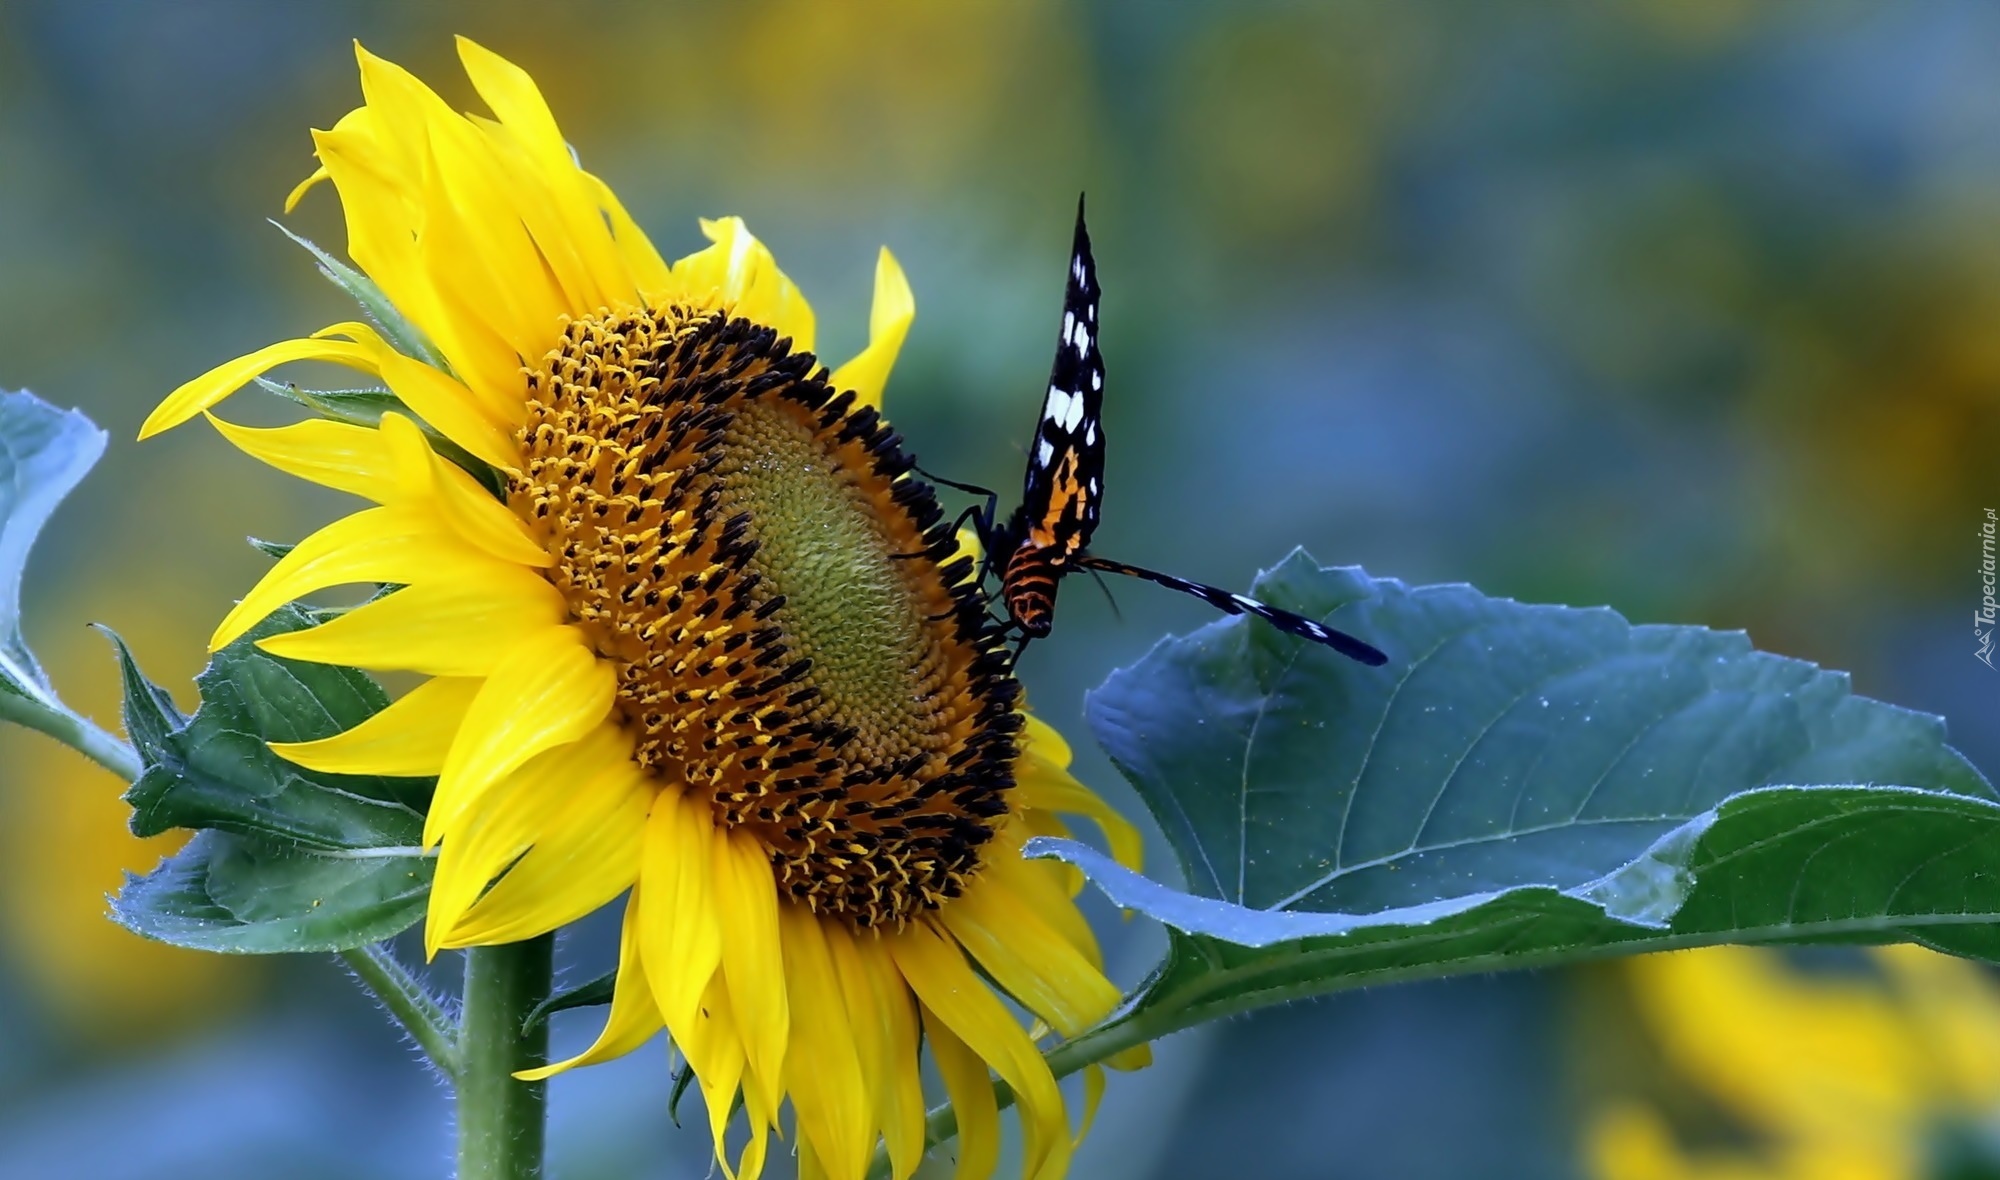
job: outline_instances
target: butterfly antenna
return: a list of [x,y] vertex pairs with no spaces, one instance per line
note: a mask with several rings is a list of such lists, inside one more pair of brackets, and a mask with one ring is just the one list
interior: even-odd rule
[[1097,569],[1086,566],[1087,570],[1106,599],[1116,621],[1122,624],[1124,620],[1120,609],[1109,587]]
[[1319,643],[1363,664],[1378,667],[1388,662],[1386,654],[1362,640],[1301,615],[1273,607],[1248,597],[1205,584],[1110,560],[1086,555],[1078,560],[1083,568],[1139,578],[1200,599],[1215,608],[1231,615],[1251,614],[1286,633]]

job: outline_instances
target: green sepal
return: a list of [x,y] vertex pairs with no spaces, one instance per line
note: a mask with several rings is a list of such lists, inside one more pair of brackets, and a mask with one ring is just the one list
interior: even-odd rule
[[1919,941],[1963,954],[2000,959],[2000,880],[1985,871],[2000,853],[2000,802],[1983,776],[1945,742],[1942,720],[1851,695],[1846,676],[1753,650],[1744,636],[1686,627],[1634,627],[1611,611],[1525,606],[1454,585],[1413,589],[1293,555],[1255,587],[1268,602],[1332,622],[1391,653],[1387,666],[1372,670],[1248,620],[1226,621],[1162,644],[1089,697],[1093,733],[1152,810],[1177,855],[1187,893],[1139,877],[1080,844],[1037,840],[1031,851],[1076,863],[1121,905],[1155,915],[1174,932],[1168,961],[1120,1017],[1166,1031],[1248,1008],[1376,982],[1567,962],[1650,949],[1727,942]]
[[174,734],[185,727],[187,719],[168,692],[144,676],[128,646],[118,633],[105,624],[92,625],[112,643],[120,668],[123,704],[122,716],[129,740],[133,743],[144,765],[150,766],[159,760],[171,756],[170,742]]
[[[678,1108],[684,1096],[695,1079],[694,1071],[688,1063],[682,1060],[672,1072],[668,1109],[670,1119],[678,1129],[682,1125],[678,1112]],[[741,1094],[739,1089],[737,1098],[740,1103]]]
[[282,560],[296,548],[296,543],[286,543],[270,541],[255,537],[246,537],[247,543],[259,552],[275,560]]
[[612,1001],[618,972],[614,969],[581,984],[558,991],[530,1011],[524,1021],[524,1030],[532,1030],[555,1013],[581,1007],[604,1005]]
[[344,263],[308,239],[294,232],[275,219],[270,223],[311,254],[322,274],[359,304],[365,316],[396,350],[444,372],[451,372],[448,364],[423,331],[403,314],[372,279]]
[[145,767],[128,794],[133,833],[146,837],[176,828],[197,829],[198,836],[151,874],[130,879],[113,905],[114,918],[142,935],[201,949],[257,953],[342,950],[391,937],[422,918],[434,861],[418,850],[432,779],[325,774],[280,759],[266,743],[312,741],[345,731],[387,706],[387,695],[359,670],[279,659],[255,647],[258,639],[314,625],[307,611],[287,605],[219,652],[197,680],[203,703],[191,718],[180,715],[169,697],[146,679],[122,642],[116,645],[126,689],[126,722]]
[[252,382],[265,391],[309,409],[330,420],[370,428],[378,426],[384,414],[392,412],[403,415],[417,425],[436,452],[469,474],[490,493],[504,500],[506,493],[506,479],[499,471],[470,453],[428,424],[387,388],[308,389],[293,383],[281,383],[258,375]]

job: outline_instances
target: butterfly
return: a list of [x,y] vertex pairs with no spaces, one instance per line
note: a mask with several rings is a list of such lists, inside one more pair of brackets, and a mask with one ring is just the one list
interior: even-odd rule
[[1289,634],[1317,642],[1371,667],[1387,663],[1387,656],[1372,645],[1314,620],[1223,589],[1098,556],[1087,549],[1101,514],[1105,453],[1102,420],[1104,367],[1099,347],[1099,286],[1080,196],[1061,322],[1050,380],[1028,458],[1022,501],[1004,524],[996,522],[996,493],[942,479],[948,485],[986,496],[985,507],[968,510],[989,562],[1000,571],[1002,603],[1023,642],[1050,634],[1057,594],[1063,577],[1078,569],[1136,577],[1195,597],[1228,614],[1250,614]]

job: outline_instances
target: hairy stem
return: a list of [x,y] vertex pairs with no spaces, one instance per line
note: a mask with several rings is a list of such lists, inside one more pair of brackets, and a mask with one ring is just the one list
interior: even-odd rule
[[372,944],[339,953],[341,959],[425,1053],[431,1064],[456,1084],[462,1070],[456,1025],[453,1020],[420,979],[401,963],[386,944]]
[[0,718],[46,734],[75,749],[128,782],[135,781],[143,771],[141,760],[132,746],[57,702],[50,704],[0,688]]
[[545,1125],[545,1084],[517,1081],[514,1072],[546,1064],[548,1035],[545,1021],[529,1025],[528,1015],[549,996],[553,977],[553,934],[523,942],[466,951],[457,1094],[459,1130],[458,1180],[535,1180],[542,1175]]

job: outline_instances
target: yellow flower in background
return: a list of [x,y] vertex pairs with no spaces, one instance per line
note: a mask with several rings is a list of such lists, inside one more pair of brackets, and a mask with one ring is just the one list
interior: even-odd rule
[[1981,968],[1964,961],[1905,944],[1868,951],[1877,975],[1806,973],[1777,952],[1744,947],[1644,956],[1623,968],[1640,1017],[1671,1068],[1741,1120],[1759,1141],[1753,1149],[1691,1151],[1680,1146],[1666,1120],[1652,1107],[1622,1102],[1600,1113],[1590,1129],[1586,1154],[1599,1180],[1901,1180],[1922,1177],[1939,1129],[1988,1119],[2000,1106],[2000,989]]
[[[108,897],[122,885],[125,872],[147,872],[185,841],[184,832],[142,839],[131,835],[123,795],[129,784],[63,744],[11,726],[0,737],[7,769],[0,840],[0,932],[11,949],[10,966],[24,974],[35,996],[81,1037],[100,1042],[154,1039],[221,1011],[242,997],[247,976],[227,959],[146,939],[107,919]],[[88,715],[116,718],[122,693],[118,668],[104,639],[72,619],[73,625],[53,628],[42,646],[67,698]],[[74,579],[75,586],[119,589],[117,602],[89,592],[67,600],[75,617],[113,620],[128,640],[142,650],[166,652],[188,618],[180,603],[126,598],[124,578],[84,574]],[[123,555],[127,546],[106,543],[103,552]]]
[[[600,180],[579,168],[531,78],[464,39],[460,59],[494,118],[458,115],[407,71],[360,51],[364,104],[315,137],[321,168],[295,194],[330,179],[343,201],[350,254],[425,339],[402,351],[375,325],[348,322],[232,360],[175,391],[150,416],[142,438],[200,415],[259,373],[290,360],[328,360],[377,377],[419,418],[387,413],[377,429],[318,420],[270,430],[213,422],[234,445],[279,469],[375,503],[302,541],[220,624],[211,646],[228,644],[279,604],[337,584],[387,583],[401,588],[317,628],[260,641],[274,655],[430,677],[382,713],[341,736],[278,749],[315,770],[438,777],[424,840],[440,849],[425,931],[430,949],[525,940],[570,922],[628,893],[616,1000],[596,1045],[535,1077],[629,1052],[664,1027],[695,1069],[720,1160],[755,1176],[788,1100],[803,1174],[858,1179],[881,1141],[901,1178],[922,1158],[925,1108],[919,1044],[927,1044],[960,1119],[960,1176],[989,1175],[999,1154],[991,1069],[1021,1103],[1027,1174],[1062,1176],[1073,1138],[1064,1101],[1036,1046],[1000,993],[1064,1036],[1096,1023],[1119,999],[1074,899],[1075,873],[1019,855],[1026,837],[1065,832],[1057,811],[1090,816],[1128,864],[1139,854],[1134,829],[1068,774],[1069,751],[1056,733],[1018,711],[1018,689],[964,552],[877,407],[915,309],[908,284],[887,250],[879,257],[868,347],[831,373],[815,359],[813,310],[738,218],[701,223],[711,245],[669,265]],[[424,425],[501,473],[504,501],[431,448]],[[750,1133],[737,1152],[724,1149],[731,1109],[739,1097]]]

